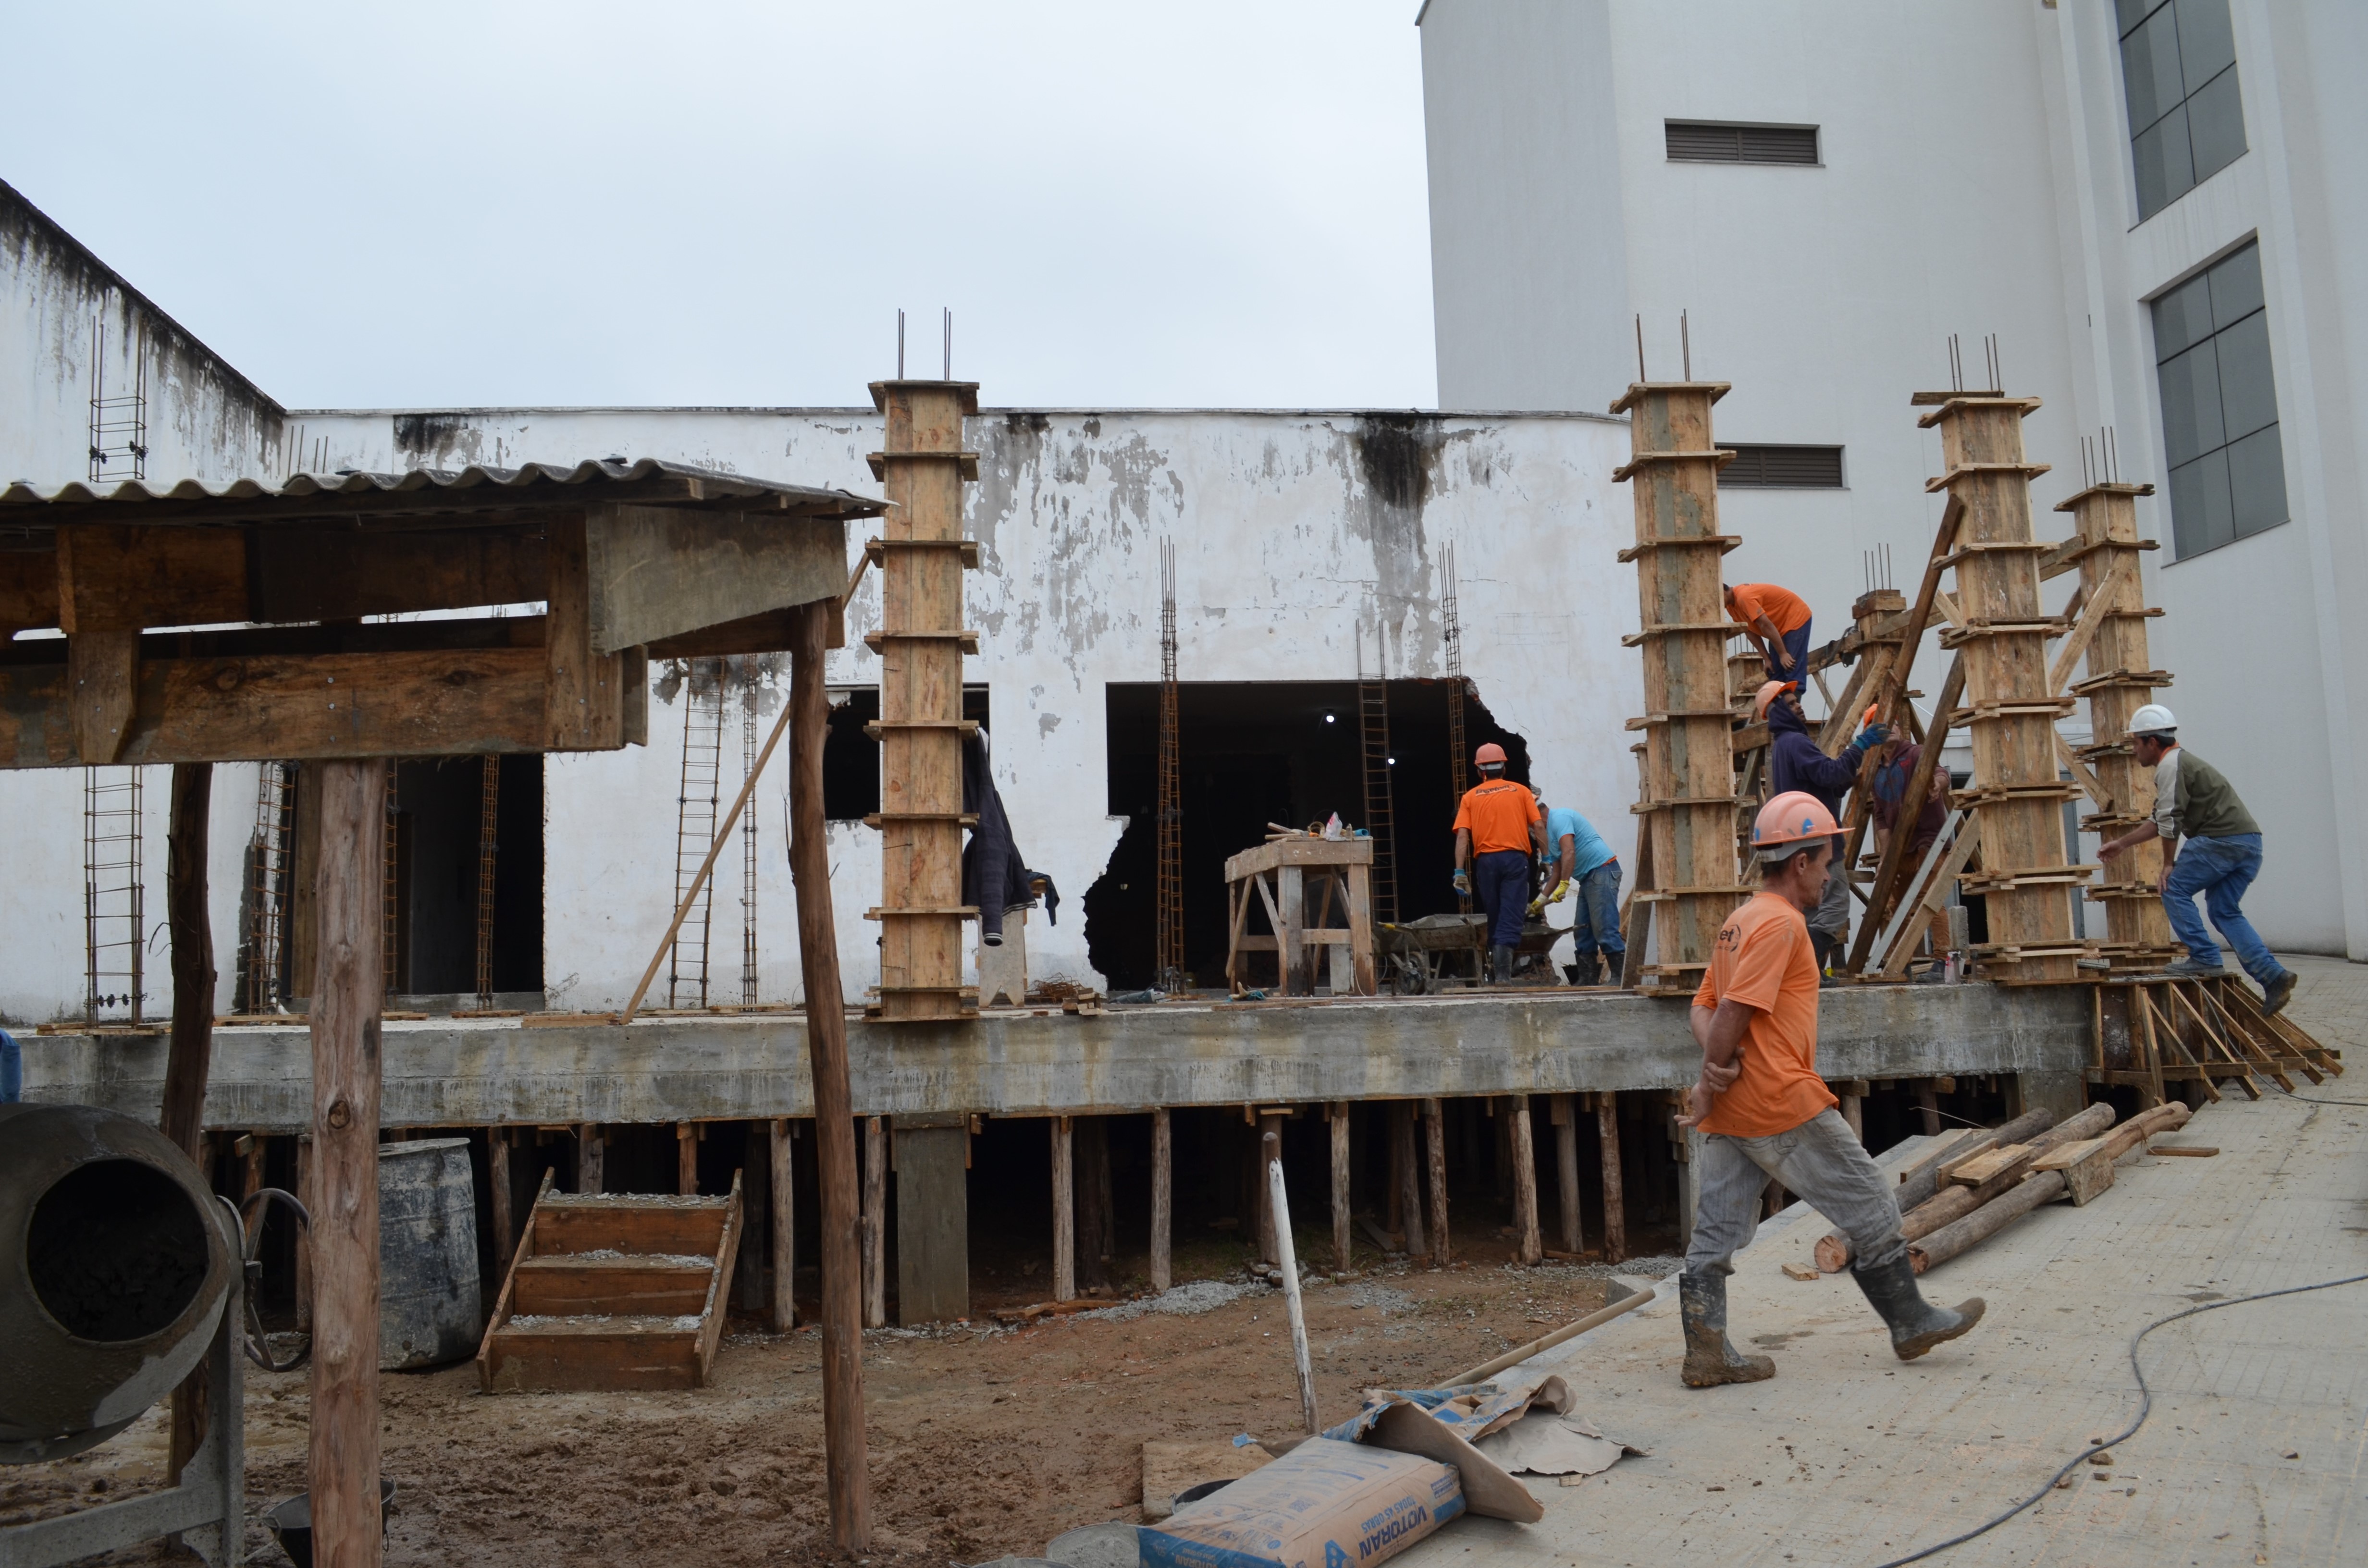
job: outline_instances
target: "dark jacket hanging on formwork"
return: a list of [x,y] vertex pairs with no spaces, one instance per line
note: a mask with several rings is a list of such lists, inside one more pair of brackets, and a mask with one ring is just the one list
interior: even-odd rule
[[1027,869],[1018,850],[1005,809],[992,778],[986,733],[983,730],[966,736],[963,743],[963,808],[977,818],[962,859],[962,901],[978,908],[983,943],[999,947],[1008,911],[1027,907],[1035,898],[1035,883],[1042,883],[1049,922],[1056,924],[1058,895],[1049,878]]

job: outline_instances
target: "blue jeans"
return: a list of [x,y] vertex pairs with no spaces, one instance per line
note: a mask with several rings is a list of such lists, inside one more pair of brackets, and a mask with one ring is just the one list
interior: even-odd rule
[[17,1103],[21,1097],[22,1082],[20,1048],[15,1039],[4,1029],[0,1029],[0,1103]]
[[1530,855],[1521,849],[1480,853],[1473,858],[1474,897],[1483,912],[1491,916],[1491,946],[1519,946],[1529,898]]
[[2238,906],[2242,895],[2258,875],[2262,863],[2262,835],[2251,834],[2182,840],[2163,895],[2170,925],[2194,961],[2208,966],[2221,963],[2221,950],[2209,935],[2193,902],[2198,893],[2203,894],[2212,923],[2226,937],[2244,971],[2265,988],[2285,973]]
[[1599,950],[1617,971],[1626,950],[1619,930],[1619,897],[1622,880],[1621,866],[1615,857],[1578,879],[1573,926],[1574,960],[1586,983],[1591,982]]
[[1801,627],[1782,636],[1782,644],[1792,660],[1792,668],[1788,671],[1780,669],[1771,650],[1764,663],[1768,678],[1799,682],[1804,691],[1810,688],[1807,660],[1813,622],[1804,622]]

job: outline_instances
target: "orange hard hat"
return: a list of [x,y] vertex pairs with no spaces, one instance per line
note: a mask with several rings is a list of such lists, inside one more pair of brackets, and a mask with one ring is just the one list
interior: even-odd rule
[[1507,756],[1503,748],[1496,743],[1485,743],[1477,748],[1474,757],[1475,766],[1502,765],[1507,762]]
[[1752,830],[1752,847],[1766,858],[1769,851],[1789,845],[1802,845],[1834,836],[1840,831],[1827,807],[1805,791],[1793,790],[1777,795],[1761,808]]
[[1873,725],[1878,722],[1881,705],[1879,701],[1871,704],[1866,708],[1861,717],[1861,730]]
[[1754,698],[1752,712],[1753,722],[1764,722],[1770,708],[1779,695],[1787,690],[1797,689],[1798,682],[1770,680],[1759,687]]

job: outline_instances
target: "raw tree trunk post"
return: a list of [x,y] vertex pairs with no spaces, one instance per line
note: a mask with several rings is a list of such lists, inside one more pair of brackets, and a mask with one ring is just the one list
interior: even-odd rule
[[1404,1250],[1410,1256],[1419,1256],[1429,1250],[1423,1215],[1423,1179],[1417,1156],[1416,1125],[1417,1107],[1412,1102],[1399,1101],[1391,1106],[1394,1167]]
[[887,1162],[886,1138],[881,1117],[864,1118],[861,1220],[863,1291],[863,1322],[865,1328],[885,1327],[884,1244]]
[[[173,994],[170,1040],[160,1128],[165,1137],[202,1165],[203,1115],[209,1073],[216,974],[213,962],[208,900],[208,854],[211,764],[176,764],[172,769],[166,895]],[[185,1465],[196,1454],[205,1430],[209,1363],[202,1359],[172,1395],[166,1483],[177,1484]]]
[[[312,1331],[313,1287],[311,1245],[308,1228],[301,1228],[295,1240],[295,1326],[298,1333],[308,1334]],[[300,1134],[297,1142],[297,1198],[309,1214],[316,1210],[317,1201],[313,1182],[313,1147],[310,1132]]]
[[1172,1167],[1173,1158],[1171,1112],[1166,1108],[1153,1108],[1152,1201],[1149,1268],[1151,1288],[1155,1293],[1163,1293],[1172,1286],[1171,1236],[1172,1218]]
[[1508,1119],[1514,1193],[1515,1223],[1519,1259],[1525,1267],[1539,1264],[1543,1260],[1540,1221],[1532,1127],[1527,1096],[1508,1096],[1510,1109]]
[[1078,1179],[1078,1273],[1082,1287],[1103,1288],[1110,1284],[1110,1256],[1114,1250],[1107,1119],[1091,1116],[1076,1119],[1074,1150]]
[[1330,1120],[1331,1186],[1333,1236],[1337,1269],[1346,1273],[1351,1267],[1352,1241],[1351,1237],[1352,1175],[1349,1103],[1345,1100],[1332,1103]]
[[487,1130],[487,1170],[490,1221],[496,1282],[506,1275],[513,1260],[515,1222],[509,1131],[497,1125]]
[[1595,1096],[1599,1129],[1603,1194],[1603,1224],[1604,1256],[1606,1262],[1618,1262],[1626,1258],[1623,1192],[1617,1096],[1611,1091],[1598,1091]]
[[1076,1298],[1076,1241],[1073,1129],[1070,1117],[1055,1116],[1051,1119],[1053,1221],[1052,1288],[1054,1301],[1069,1301]]
[[825,1441],[834,1544],[842,1551],[868,1551],[871,1542],[871,1493],[868,1470],[860,1356],[860,1223],[844,997],[838,969],[823,793],[823,755],[829,720],[823,659],[836,605],[820,601],[792,609],[792,733],[791,863],[796,901],[812,1079],[821,1215],[818,1254],[821,1264]]
[[1915,1101],[1921,1113],[1924,1132],[1928,1136],[1939,1136],[1941,1127],[1934,1087],[1930,1079],[1918,1081],[1914,1091]]
[[1848,1080],[1833,1085],[1841,1103],[1841,1111],[1854,1136],[1864,1144],[1864,1097],[1872,1086],[1866,1080]]
[[1576,1257],[1583,1252],[1583,1230],[1579,1210],[1579,1184],[1576,1108],[1571,1096],[1555,1096],[1554,1119],[1556,1145],[1561,1250]]
[[585,1123],[580,1130],[578,1146],[577,1189],[580,1194],[599,1194],[604,1190],[605,1172],[605,1136],[600,1123]]
[[768,1155],[770,1169],[769,1285],[767,1307],[768,1324],[776,1333],[786,1333],[795,1326],[793,1290],[794,1270],[794,1196],[791,1124],[787,1119],[776,1118],[768,1123]]
[[312,1212],[315,1278],[308,1462],[314,1562],[325,1568],[374,1568],[381,1561],[379,1394],[379,1200],[377,1153],[380,1137],[382,895],[385,767],[376,760],[338,760],[318,766],[322,845],[316,884],[317,967],[311,1001],[315,1205]]
[[[1259,1256],[1262,1261],[1273,1266],[1280,1261],[1275,1212],[1262,1157],[1257,1165],[1256,1191]],[[1285,1119],[1278,1114],[1259,1116],[1259,1148],[1263,1151],[1265,1135],[1271,1133],[1280,1142]]]
[[1445,1131],[1442,1103],[1436,1097],[1422,1100],[1423,1117],[1428,1128],[1428,1176],[1433,1266],[1442,1269],[1452,1262],[1444,1142]]
[[696,1196],[699,1192],[697,1125],[692,1122],[677,1122],[676,1131],[677,1141],[677,1194],[684,1197]]
[[1399,1130],[1404,1108],[1399,1102],[1390,1102],[1383,1108],[1384,1141],[1387,1159],[1383,1228],[1386,1235],[1403,1237],[1405,1222],[1404,1212],[1405,1171],[1402,1163]]

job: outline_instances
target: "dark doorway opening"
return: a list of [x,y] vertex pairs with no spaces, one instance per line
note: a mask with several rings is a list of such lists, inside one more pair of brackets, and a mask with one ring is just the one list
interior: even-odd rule
[[[881,767],[879,744],[865,729],[880,719],[880,695],[876,686],[833,689],[823,759],[825,812],[827,821],[858,821],[881,810]],[[990,732],[989,687],[980,685],[963,687],[962,716]]]
[[[473,996],[478,988],[476,969],[485,758],[458,757],[402,762],[394,782],[394,846],[397,938],[392,994],[419,997]],[[541,756],[523,755],[497,758],[490,987],[496,993],[538,992],[542,988],[543,801]]]
[[[1347,824],[1362,826],[1366,819],[1357,684],[1343,682],[1182,683],[1178,692],[1185,966],[1198,986],[1222,985],[1227,937],[1224,863],[1229,856],[1264,842],[1269,822],[1301,827],[1337,812]],[[1129,822],[1103,873],[1084,896],[1090,962],[1119,990],[1149,985],[1155,971],[1158,685],[1146,682],[1107,686],[1109,812]],[[1397,908],[1401,920],[1453,910],[1452,824],[1455,809],[1448,747],[1448,687],[1442,679],[1387,682]],[[1476,696],[1467,695],[1463,708],[1467,747],[1493,741],[1506,748],[1509,778],[1530,780],[1525,740],[1501,727]]]

